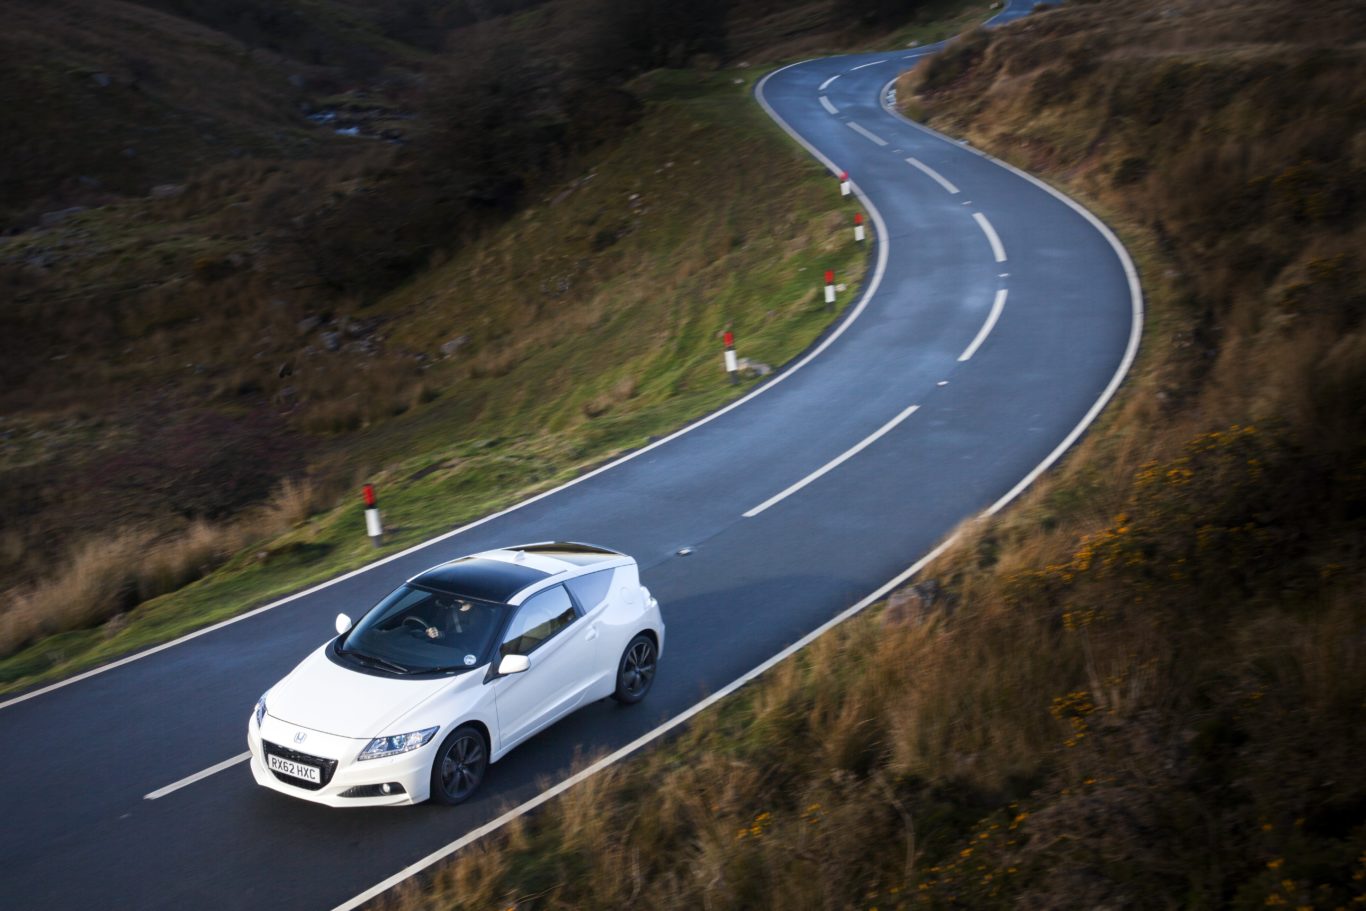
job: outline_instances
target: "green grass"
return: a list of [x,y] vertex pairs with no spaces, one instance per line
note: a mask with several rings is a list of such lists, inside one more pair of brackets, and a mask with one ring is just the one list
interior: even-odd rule
[[[0,687],[9,692],[58,678],[229,617],[413,544],[564,482],[592,466],[658,437],[748,391],[752,382],[730,387],[721,365],[719,332],[732,328],[742,355],[777,367],[801,352],[835,317],[819,298],[823,270],[830,268],[851,287],[841,295],[841,307],[854,300],[868,250],[852,242],[852,206],[838,195],[834,180],[780,133],[751,99],[751,76],[735,73],[660,72],[643,77],[636,89],[647,99],[648,113],[627,138],[596,160],[591,180],[552,194],[516,219],[363,312],[388,319],[389,346],[433,353],[422,381],[435,397],[353,435],[330,456],[335,474],[372,480],[379,488],[388,532],[379,555],[366,539],[358,496],[274,539],[250,545],[207,578],[150,601],[100,627],[50,636],[0,661]],[[472,341],[448,362],[434,356],[440,343],[462,333]],[[555,281],[568,276],[570,288],[561,294]]]

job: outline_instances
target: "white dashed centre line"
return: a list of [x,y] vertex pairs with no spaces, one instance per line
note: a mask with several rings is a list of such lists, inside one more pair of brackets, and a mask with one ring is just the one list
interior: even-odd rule
[[838,114],[838,109],[829,100],[827,96],[821,95],[819,98],[820,102],[829,114]]
[[853,121],[847,121],[846,125],[866,138],[880,146],[887,146],[887,141]]
[[1006,254],[997,234],[985,215],[979,212],[972,215],[978,223],[990,245],[996,262],[1006,262]]
[[1001,314],[1007,298],[1007,289],[998,289],[992,308],[986,320],[976,336],[971,343],[958,358],[959,362],[967,361],[972,357],[993,329]]
[[830,77],[819,86],[818,91],[824,92],[834,81],[838,79],[840,74],[835,75]]
[[744,513],[742,517],[749,518],[754,517],[823,476],[854,456],[889,432],[918,410],[919,405],[911,405],[876,431],[842,454],[807,476],[764,502]]
[[907,163],[918,169],[933,179],[942,186],[945,190],[951,194],[957,194],[961,191],[952,183],[935,170],[916,159],[911,157],[906,159]]
[[144,795],[145,800],[155,800],[242,762],[250,758],[250,752],[245,752],[164,787]]
[[875,66],[879,64],[887,62],[886,59],[883,59],[863,64],[852,68],[851,72],[859,70],[868,67]]

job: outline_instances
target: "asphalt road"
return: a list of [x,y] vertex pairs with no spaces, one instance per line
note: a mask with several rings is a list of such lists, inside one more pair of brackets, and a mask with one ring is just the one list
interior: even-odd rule
[[[820,353],[781,374],[761,394],[608,470],[461,533],[260,614],[72,684],[0,707],[1,905],[7,908],[331,908],[349,899],[563,776],[574,756],[619,747],[728,683],[896,576],[964,519],[1000,501],[1077,433],[1118,381],[1132,354],[1139,311],[1124,261],[1094,223],[1043,188],[973,152],[898,119],[880,106],[883,88],[918,51],[814,60],[774,73],[760,90],[771,111],[837,168],[848,170],[875,217],[877,287]],[[493,546],[554,538],[597,542],[635,555],[668,623],[668,642],[654,691],[638,708],[596,703],[533,739],[491,769],[482,794],[464,806],[335,811],[258,789],[241,761],[152,801],[143,796],[243,753],[247,717],[258,695],[329,635],[338,610],[357,614],[413,573],[445,559]],[[758,513],[745,515],[834,462],[838,464]]]

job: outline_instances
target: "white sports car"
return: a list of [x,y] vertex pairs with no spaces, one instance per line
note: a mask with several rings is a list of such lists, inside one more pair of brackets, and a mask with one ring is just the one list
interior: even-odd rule
[[412,578],[353,623],[344,613],[337,618],[338,636],[320,647],[260,698],[248,723],[249,763],[257,783],[282,793],[333,806],[409,804],[431,799],[448,804],[461,803],[477,790],[488,766],[523,741],[579,707],[608,696],[630,705],[640,701],[651,687],[666,633],[657,602],[640,583],[636,561],[615,551],[582,544],[542,543],[490,551],[438,565]]

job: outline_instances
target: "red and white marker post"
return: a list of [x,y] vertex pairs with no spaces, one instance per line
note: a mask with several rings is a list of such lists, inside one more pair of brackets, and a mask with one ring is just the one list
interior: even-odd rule
[[865,239],[865,231],[863,221],[863,217],[861,213],[856,213],[854,217],[854,240],[857,242],[863,242]]
[[851,185],[849,175],[847,171],[843,171],[840,175],[840,187],[842,196],[849,196],[851,193]]
[[368,483],[363,486],[363,496],[366,507],[365,512],[365,518],[367,533],[375,547],[380,547],[382,543],[382,523],[377,505],[377,501],[373,486]]
[[738,384],[738,365],[737,356],[734,347],[734,334],[728,330],[723,333],[724,357],[725,366],[731,385]]
[[825,303],[829,306],[833,305],[835,301],[834,273],[832,269],[825,272]]

